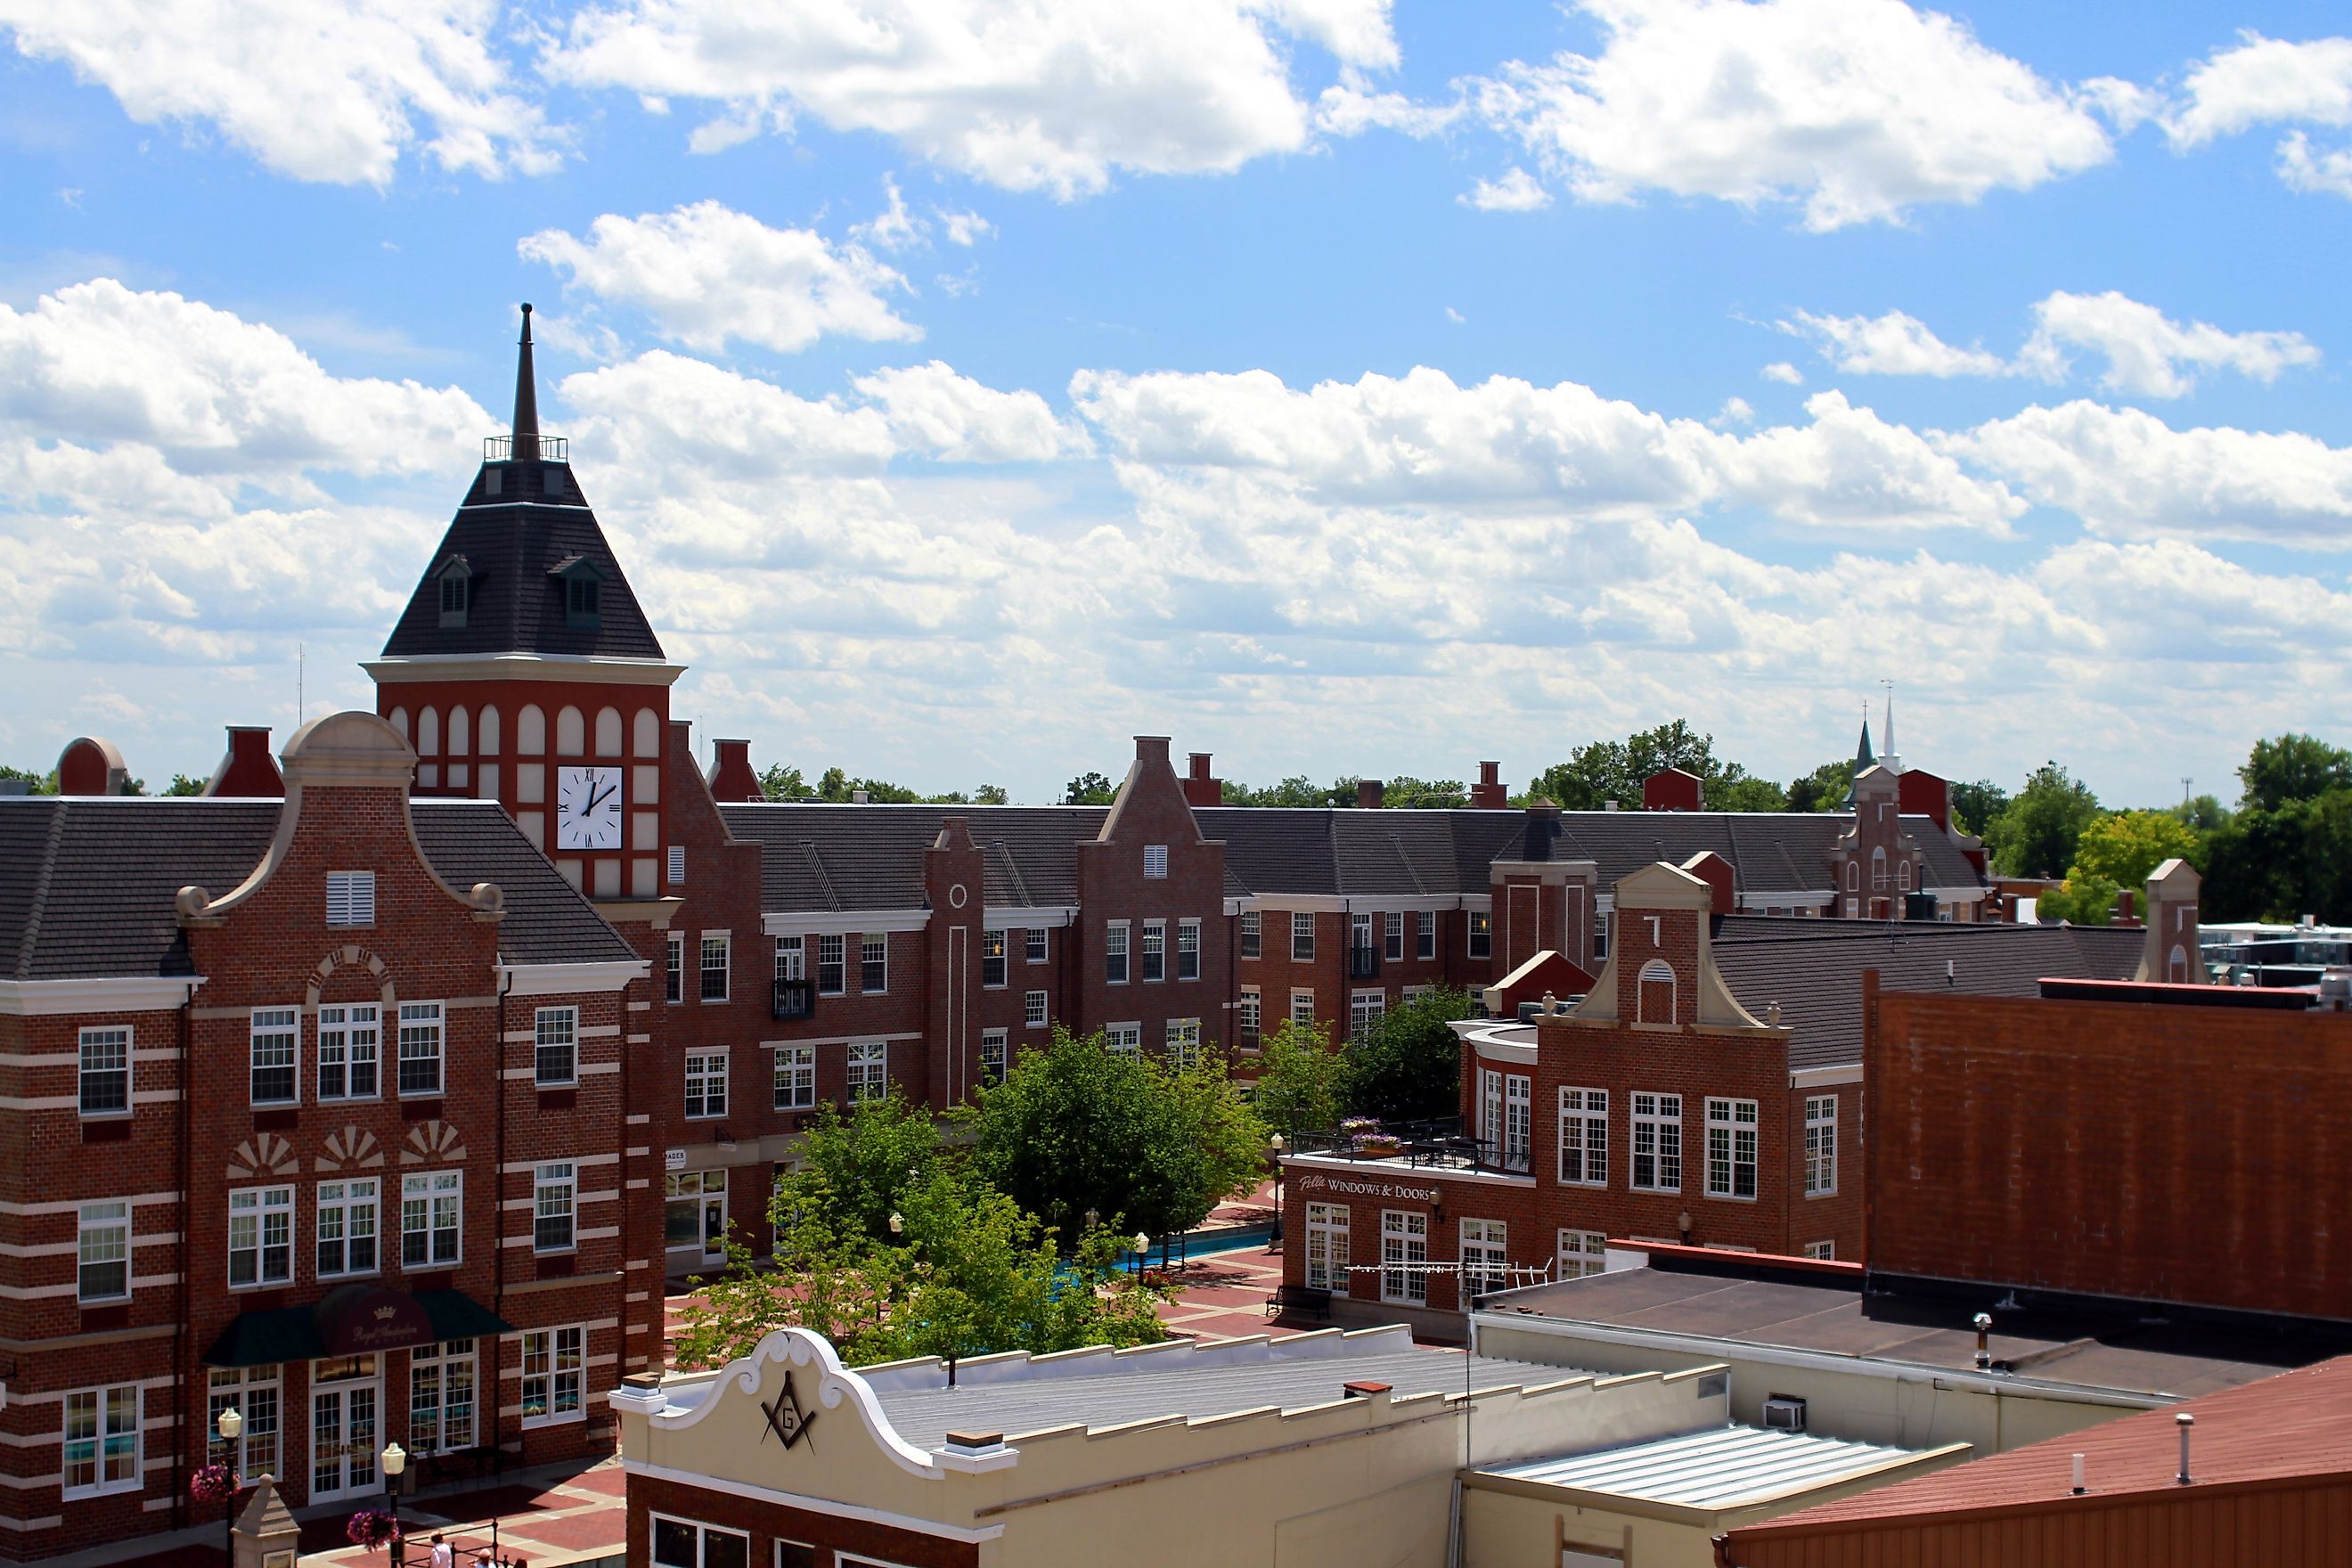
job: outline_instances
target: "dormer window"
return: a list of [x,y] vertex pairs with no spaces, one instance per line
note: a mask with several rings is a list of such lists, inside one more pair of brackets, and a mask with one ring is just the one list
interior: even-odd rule
[[575,629],[595,630],[601,626],[601,586],[604,575],[592,562],[575,555],[557,564],[549,574],[557,580],[562,593],[566,626]]
[[573,579],[568,584],[566,613],[568,621],[574,626],[594,626],[599,620],[598,583],[588,579]]
[[471,574],[465,558],[453,556],[437,574],[439,625],[444,628],[466,626],[471,599],[470,585]]

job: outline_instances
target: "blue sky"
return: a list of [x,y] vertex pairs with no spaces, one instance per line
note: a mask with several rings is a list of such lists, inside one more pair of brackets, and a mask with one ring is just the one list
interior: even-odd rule
[[109,734],[151,780],[210,767],[225,723],[291,724],[298,646],[312,707],[365,704],[371,656],[509,401],[515,301],[540,307],[543,402],[673,655],[689,663],[677,710],[774,760],[1044,800],[1083,768],[1118,773],[1139,730],[1214,752],[1225,775],[1464,774],[1490,756],[1519,783],[1581,741],[1685,716],[1754,770],[1784,778],[1848,749],[1859,704],[1893,679],[1906,757],[1951,775],[2015,781],[2054,755],[2117,803],[2168,799],[2186,774],[2224,796],[2250,740],[2287,727],[2346,736],[2352,323],[2340,268],[2352,232],[2352,40],[2330,9],[2013,5],[1944,14],[1881,0],[1611,0],[1583,7],[1293,0],[1168,5],[611,0],[577,9],[463,1],[0,4],[0,757],[44,764],[76,732]]

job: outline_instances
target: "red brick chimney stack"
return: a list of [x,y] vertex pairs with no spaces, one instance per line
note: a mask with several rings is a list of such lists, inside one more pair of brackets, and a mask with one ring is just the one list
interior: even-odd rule
[[271,731],[268,727],[229,726],[227,730],[227,750],[204,793],[209,796],[223,798],[282,798],[285,792],[283,777],[269,747]]
[[714,797],[722,804],[761,802],[764,797],[764,791],[748,759],[748,741],[741,739],[714,739],[714,759],[709,783]]
[[1189,773],[1181,782],[1186,801],[1192,807],[1213,807],[1222,804],[1222,781],[1211,775],[1213,754],[1209,752],[1191,752],[1189,756]]
[[1357,784],[1357,805],[1359,809],[1374,810],[1382,808],[1384,798],[1384,781],[1378,779],[1358,779]]
[[110,742],[92,737],[80,737],[71,742],[60,755],[58,769],[61,795],[116,795],[124,794],[131,775],[121,752]]
[[1479,764],[1479,780],[1470,790],[1470,806],[1475,809],[1507,809],[1509,805],[1508,790],[1499,780],[1499,763],[1496,761],[1481,761]]

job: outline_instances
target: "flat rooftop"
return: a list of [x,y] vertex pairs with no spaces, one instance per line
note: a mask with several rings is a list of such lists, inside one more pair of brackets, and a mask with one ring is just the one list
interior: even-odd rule
[[1555,1486],[1579,1491],[1715,1511],[1747,1508],[1946,1458],[1954,1449],[1914,1450],[1749,1426],[1730,1426],[1595,1451],[1504,1466],[1483,1467],[1475,1474]]
[[1661,1258],[1654,1253],[1651,1266],[1509,1291],[1489,1299],[1484,1310],[1688,1339],[1692,1352],[1727,1359],[1721,1344],[1753,1345],[1966,1371],[1973,1369],[1976,1338],[1970,1321],[1981,1310],[1994,1319],[1989,1348],[1998,1373],[2090,1389],[2187,1398],[2233,1387],[2352,1350],[2352,1332],[2290,1319],[2268,1324],[2143,1317],[2126,1306],[2098,1310],[2017,1305],[2005,1288],[1939,1288],[1931,1292],[1866,1291],[1855,1276],[1816,1276],[1766,1262]]

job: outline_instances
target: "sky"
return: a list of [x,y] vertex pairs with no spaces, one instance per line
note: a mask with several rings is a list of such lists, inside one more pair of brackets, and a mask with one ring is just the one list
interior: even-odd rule
[[45,768],[75,734],[107,735],[151,783],[211,770],[228,724],[295,725],[332,708],[373,706],[364,673],[511,403],[518,302],[536,305],[541,405],[682,677],[673,711],[773,763],[1047,801],[1081,771],[1123,772],[1135,733],[1166,733],[1230,778],[1468,777],[1489,757],[1517,786],[1581,742],[1684,717],[1755,773],[1785,779],[1842,754],[1892,681],[1899,749],[1910,764],[2010,785],[2053,757],[2117,805],[2221,795],[2255,737],[2294,729],[2351,741],[2352,542],[2352,29],[2331,5],[1994,5],[1946,13],[1885,0],[616,0],[518,6],[485,0],[0,0],[0,760]]

